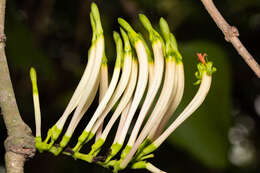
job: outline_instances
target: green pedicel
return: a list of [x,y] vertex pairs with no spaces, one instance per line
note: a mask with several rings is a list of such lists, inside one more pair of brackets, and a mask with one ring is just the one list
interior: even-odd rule
[[141,162],[143,160],[151,159],[149,158],[154,158],[154,154],[148,154],[150,155],[146,155],[140,158]]
[[56,156],[60,154],[62,152],[63,148],[59,147],[52,146],[49,150],[49,152],[50,152]]
[[58,147],[52,146],[49,151],[55,155],[57,156],[58,155],[62,152],[63,148],[65,148],[65,147],[68,143],[69,142],[71,137],[64,135]]
[[79,152],[75,152],[77,153],[74,153],[73,157],[76,159],[80,159],[88,162],[89,163],[93,162],[92,161],[92,159],[93,157],[89,155],[80,153]]

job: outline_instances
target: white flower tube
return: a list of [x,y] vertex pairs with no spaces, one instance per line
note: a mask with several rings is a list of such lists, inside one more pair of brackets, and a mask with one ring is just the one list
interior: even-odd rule
[[119,77],[121,69],[121,63],[123,56],[122,45],[122,41],[119,34],[116,32],[114,32],[114,38],[116,45],[117,53],[117,57],[111,82],[110,81],[109,87],[104,97],[99,105],[96,110],[90,121],[78,139],[78,142],[74,148],[75,151],[79,151],[79,150],[84,142],[85,142],[87,138],[91,138],[95,135],[91,133],[91,130],[94,124],[104,110],[112,95],[116,87]]
[[126,21],[120,18],[119,17],[118,21],[121,26],[128,32],[129,37],[133,44],[135,48],[137,54],[139,65],[139,70],[140,68],[137,85],[135,93],[133,97],[133,101],[129,111],[129,114],[125,123],[125,126],[123,127],[121,135],[119,139],[119,143],[123,143],[125,139],[127,132],[132,121],[133,117],[144,94],[148,80],[148,56],[142,40],[138,35]]
[[189,117],[190,117],[193,112],[202,104],[206,97],[209,91],[211,85],[212,75],[216,70],[215,66],[214,68],[212,62],[205,62],[205,59],[199,54],[203,59],[204,60],[199,59],[203,62],[198,64],[198,71],[199,72],[195,73],[198,80],[196,84],[200,83],[200,85],[199,89],[196,94],[192,100],[184,110],[172,124],[154,141],[149,145],[145,148],[143,150],[138,156],[137,159],[139,159],[148,154],[152,152],[160,146],[176,128],[177,128]]
[[96,133],[98,127],[99,127],[113,107],[120,98],[125,90],[127,86],[130,76],[131,72],[132,60],[132,52],[129,40],[127,35],[121,28],[121,32],[124,42],[125,46],[124,47],[124,53],[122,74],[121,75],[120,80],[112,96],[105,109],[96,122],[91,130],[91,133],[94,134]]
[[120,115],[121,115],[120,126],[117,131],[116,136],[113,143],[111,147],[111,152],[107,159],[108,160],[110,159],[119,152],[123,144],[119,144],[118,141],[121,135],[122,131],[122,129],[127,118],[130,107],[132,103],[132,99],[131,99],[134,92],[136,86],[138,70],[138,66],[136,58],[134,57],[132,62],[132,66],[130,79],[127,87],[115,111],[111,117],[104,130],[100,138],[92,145],[91,150],[89,154],[93,155],[94,157],[100,150],[100,148],[104,143],[111,129]]
[[170,31],[168,24],[165,19],[161,18],[159,23],[160,25],[160,29],[162,32],[163,36],[166,41],[166,45],[168,53],[172,52],[176,59],[177,64],[176,67],[175,79],[171,102],[172,102],[169,106],[167,111],[163,117],[161,121],[157,121],[153,128],[149,134],[147,141],[151,141],[155,138],[159,136],[167,123],[174,113],[181,101],[183,95],[184,89],[184,70],[182,61],[182,57],[178,50],[176,40],[174,36]]
[[35,117],[36,133],[36,140],[39,140],[40,143],[42,139],[41,138],[41,116],[40,105],[38,89],[37,84],[37,76],[36,72],[34,68],[31,68],[30,71],[30,76],[32,84],[33,98],[34,107]]
[[[80,114],[85,104],[88,101],[89,97],[93,91],[92,89],[93,89],[98,79],[101,64],[103,55],[104,53],[104,39],[102,26],[100,21],[100,17],[98,9],[95,3],[92,3],[91,6],[92,21],[91,23],[94,31],[95,28],[95,36],[92,37],[94,41],[96,37],[95,46],[96,47],[92,47],[90,50],[89,56],[94,56],[95,61],[92,68],[90,77],[89,78],[89,82],[87,86],[84,86],[83,92],[81,92],[81,96],[78,103],[78,106],[75,111],[73,117],[76,117],[73,119],[81,119],[77,116],[83,116]],[[47,151],[48,150],[49,150],[59,136],[61,132],[66,120],[68,115],[64,116],[62,116],[58,122],[48,131],[48,135],[44,142],[46,145],[49,139],[50,137],[52,141],[48,145]],[[51,152],[55,154],[58,154],[61,150],[57,151],[53,151],[56,149],[54,147]],[[69,141],[70,137],[66,138],[67,139],[63,141],[63,144],[65,144]]]
[[161,118],[161,117],[166,111],[168,107],[170,100],[173,87],[174,76],[176,65],[174,58],[173,59],[168,57],[166,60],[166,68],[165,77],[164,81],[163,88],[160,95],[155,107],[149,118],[133,146],[125,146],[129,148],[130,149],[125,149],[125,153],[121,153],[126,156],[123,160],[120,165],[121,168],[125,168],[130,161],[137,150],[138,148],[147,136],[152,128],[156,121]]
[[160,135],[167,124],[169,120],[172,116],[176,110],[182,99],[182,98],[184,91],[184,75],[183,66],[182,62],[178,62],[176,66],[176,73],[177,75],[176,80],[177,78],[176,85],[177,85],[174,90],[172,94],[173,94],[173,99],[171,104],[168,108],[167,111],[163,117],[162,122],[161,120],[158,124],[158,127],[153,128],[148,137],[148,140],[152,141]]
[[145,27],[148,31],[150,35],[150,41],[152,42],[152,46],[154,55],[154,67],[153,69],[155,73],[153,75],[151,84],[148,89],[148,91],[143,104],[137,120],[134,127],[128,142],[127,145],[132,147],[134,143],[138,134],[140,128],[152,104],[160,86],[162,81],[163,76],[164,66],[163,43],[160,36],[153,28],[151,24],[147,18],[143,15],[139,15],[140,19]]
[[182,123],[201,105],[206,97],[208,92],[210,88],[211,82],[211,76],[207,75],[206,72],[204,72],[200,87],[197,93],[193,99],[185,109],[171,125],[166,130],[160,137],[153,142],[155,146],[160,146],[165,139]]
[[[109,83],[108,78],[108,73],[107,58],[103,58],[103,62],[101,67],[101,71],[99,91],[99,103],[101,102],[108,88]],[[96,141],[99,138],[102,133],[103,125],[103,123],[102,123],[97,130],[96,137]]]

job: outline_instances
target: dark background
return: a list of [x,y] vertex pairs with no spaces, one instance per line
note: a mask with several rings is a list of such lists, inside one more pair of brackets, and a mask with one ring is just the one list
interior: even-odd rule
[[[180,172],[223,173],[231,172],[242,173],[255,173],[260,171],[259,145],[260,111],[260,81],[249,68],[230,44],[225,41],[223,35],[209,16],[200,1],[188,0],[101,0],[96,2],[99,6],[106,42],[106,52],[109,58],[110,72],[112,71],[115,58],[115,48],[112,38],[112,30],[119,30],[117,18],[122,17],[129,21],[136,30],[142,32],[147,38],[147,34],[138,21],[138,13],[144,13],[149,17],[156,29],[160,16],[165,17],[169,23],[172,31],[176,37],[184,58],[185,72],[185,92],[183,101],[178,111],[182,110],[193,97],[198,88],[192,84],[195,80],[194,73],[196,69],[196,52],[207,52],[209,60],[213,61],[218,70],[214,76],[211,90],[205,102],[194,115],[179,128],[173,134],[155,153],[156,157],[150,161],[163,170],[169,172]],[[25,122],[35,131],[31,87],[29,76],[29,68],[33,66],[37,69],[42,115],[42,129],[44,136],[48,129],[58,120],[70,98],[82,74],[87,61],[87,53],[91,39],[91,31],[89,17],[90,3],[93,1],[85,0],[76,1],[68,0],[8,0],[6,12],[6,26],[5,30],[7,37],[6,47],[11,76],[21,115]],[[259,46],[260,32],[260,0],[219,0],[215,3],[230,24],[238,27],[242,41],[259,63],[260,52]],[[96,165],[78,161],[63,155],[55,157],[49,153],[38,154],[27,162],[25,168],[25,173],[36,172],[62,173],[75,172],[111,172]],[[6,130],[1,117],[0,122],[0,151],[1,155],[0,162],[0,172],[4,172],[4,149],[3,142],[6,137]],[[75,143],[77,137],[86,124],[87,119],[83,119],[75,134],[75,138],[70,145]],[[126,170],[125,172],[147,172],[143,170]],[[95,109],[97,102],[91,107],[89,113]]]

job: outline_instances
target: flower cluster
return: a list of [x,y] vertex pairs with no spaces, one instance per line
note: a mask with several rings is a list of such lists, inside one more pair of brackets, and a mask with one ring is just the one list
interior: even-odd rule
[[[41,117],[36,72],[32,67],[30,73],[33,89],[33,94],[36,128],[36,147],[39,152],[48,151],[56,155],[61,153],[69,155],[76,159],[80,159],[89,162],[94,162],[108,168],[113,168],[115,173],[127,167],[134,169],[146,169],[152,172],[162,172],[146,160],[155,156],[151,153],[158,148],[176,128],[192,114],[203,102],[210,88],[212,75],[216,70],[213,66],[212,62],[208,62],[205,58],[206,54],[198,54],[199,61],[198,70],[195,74],[198,80],[195,84],[200,84],[197,93],[189,104],[170,126],[166,127],[169,120],[182,100],[184,89],[184,71],[182,57],[178,49],[174,35],[170,31],[169,26],[165,20],[161,18],[159,23],[161,35],[155,30],[146,16],[142,14],[139,15],[140,21],[149,34],[149,38],[152,48],[152,53],[140,33],[135,32],[133,28],[123,19],[119,17],[120,31],[121,35],[117,32],[113,33],[117,54],[112,78],[110,82],[108,80],[108,69],[103,32],[98,9],[95,3],[92,3],[90,16],[93,33],[92,42],[88,55],[88,63],[81,79],[74,93],[63,114],[53,127],[49,129],[46,139],[42,141],[41,132]],[[85,114],[96,96],[99,95],[99,103],[94,113],[82,133],[78,138],[76,145],[72,148],[68,148],[67,146],[79,122]],[[106,156],[99,155],[101,149],[107,138],[110,133],[111,129],[119,118],[120,118],[114,140]],[[81,153],[80,151],[83,146],[94,138],[94,135],[96,139],[88,154]],[[55,144],[61,133],[64,129],[64,125],[71,114],[72,118],[63,137],[59,144]],[[136,114],[137,120],[133,123],[133,119]],[[109,123],[103,124],[106,118]],[[133,125],[133,129],[129,130],[131,125]],[[130,137],[126,138],[129,131]],[[137,109],[140,109],[137,116]],[[111,116],[107,115],[112,112]]]

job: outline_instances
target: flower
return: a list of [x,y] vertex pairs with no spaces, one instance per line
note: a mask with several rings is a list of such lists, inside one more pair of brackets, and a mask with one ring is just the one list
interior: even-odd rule
[[[182,100],[184,89],[184,67],[175,37],[170,31],[169,27],[165,19],[161,18],[159,23],[162,36],[155,30],[147,17],[143,14],[139,15],[140,21],[148,32],[150,41],[152,46],[152,52],[140,33],[138,33],[123,19],[119,17],[118,21],[121,26],[120,30],[122,37],[116,32],[113,33],[117,54],[114,70],[110,83],[108,85],[108,72],[107,59],[105,53],[105,45],[102,26],[98,9],[95,3],[92,3],[90,17],[93,31],[92,44],[89,50],[89,60],[82,77],[69,103],[61,117],[53,127],[49,129],[46,139],[42,142],[41,135],[40,109],[35,69],[31,69],[31,76],[33,88],[33,96],[35,112],[36,128],[36,148],[41,152],[46,150],[57,156],[62,152],[75,158],[90,162],[94,162],[106,167],[113,167],[114,172],[124,169],[128,166],[134,169],[139,169],[144,168],[152,172],[157,172],[161,171],[146,160],[155,156],[151,153],[158,148],[177,127],[178,127],[202,104],[208,93],[211,85],[212,75],[216,70],[212,62],[207,61],[206,54],[198,53],[197,55],[200,62],[198,65],[198,70],[195,74],[198,80],[195,84],[201,84],[195,96],[183,111],[168,128],[166,125]],[[79,137],[76,145],[71,149],[64,149],[68,144],[78,124],[92,103],[98,92],[99,87],[100,101],[95,112]],[[121,116],[116,135],[107,155],[103,156],[98,155],[116,121]],[[82,146],[91,140],[96,134],[96,141],[91,147],[91,151],[87,154],[80,153]],[[59,145],[53,145],[60,135],[69,116],[74,111],[72,118]],[[127,132],[131,132],[130,137],[124,149],[122,150],[120,159],[117,160],[113,157],[121,150],[125,143]],[[140,107],[140,111],[136,122],[132,131],[128,129],[133,122],[133,118],[136,114],[138,107]],[[109,118],[108,113],[115,107],[113,115]],[[109,119],[108,123],[103,125],[105,118]],[[144,103],[140,102],[144,97]],[[156,95],[160,96],[156,100]]]

